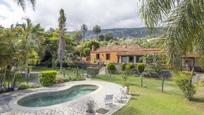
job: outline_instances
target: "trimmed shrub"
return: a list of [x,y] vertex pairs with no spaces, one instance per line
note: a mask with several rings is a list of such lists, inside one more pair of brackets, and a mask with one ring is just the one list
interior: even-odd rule
[[111,73],[116,73],[116,68],[114,64],[111,63],[107,65],[108,72]]
[[135,65],[131,64],[127,64],[126,69],[126,73],[129,74],[137,74],[138,73],[136,67],[135,69]]
[[50,71],[42,71],[40,77],[40,83],[44,86],[49,86],[55,83],[56,79],[57,71],[52,70]]
[[195,87],[192,83],[192,77],[193,77],[190,72],[180,72],[176,74],[175,75],[174,79],[179,88],[181,89],[184,94],[185,98],[188,98],[186,99],[190,100],[194,97],[193,96],[196,92]]
[[131,70],[135,68],[136,67],[132,64],[128,64],[127,66],[127,70]]
[[121,71],[125,71],[126,69],[126,64],[124,63],[122,64],[121,65]]
[[144,72],[145,68],[145,64],[137,64],[137,69],[139,72],[140,73]]

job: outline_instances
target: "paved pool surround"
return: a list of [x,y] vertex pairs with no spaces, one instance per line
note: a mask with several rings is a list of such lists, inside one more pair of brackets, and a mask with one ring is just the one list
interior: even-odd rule
[[[10,95],[18,95],[17,97],[13,96],[13,98],[9,101],[3,102],[3,103],[2,109],[0,105],[0,115],[47,115],[45,114],[54,115],[86,115],[87,103],[90,99],[95,101],[95,109],[104,108],[109,110],[109,112],[105,115],[110,115],[116,111],[120,109],[127,104],[130,98],[128,95],[128,97],[123,103],[119,103],[115,100],[114,99],[114,104],[110,106],[105,105],[104,101],[105,95],[109,94],[113,94],[115,96],[113,97],[118,97],[120,94],[120,90],[122,86],[113,83],[100,81],[87,80],[85,81],[77,81],[64,83],[45,88],[46,87],[34,89],[28,89],[29,93],[25,91],[18,91],[10,93]],[[18,101],[28,96],[31,96],[35,94],[49,92],[56,92],[56,93],[60,91],[66,90],[73,87],[79,85],[94,85],[98,87],[96,90],[90,93],[70,101],[65,102],[54,105],[42,107],[25,107],[18,104]],[[0,96],[0,102],[2,98],[6,98],[6,96]],[[8,106],[6,111],[4,106]]]

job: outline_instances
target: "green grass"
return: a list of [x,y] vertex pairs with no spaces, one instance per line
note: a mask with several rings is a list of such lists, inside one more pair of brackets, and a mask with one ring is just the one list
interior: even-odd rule
[[[65,70],[65,79],[67,79],[69,80],[65,82],[71,81],[84,80],[85,78],[83,76],[83,72],[84,74],[85,70],[79,69],[78,72],[78,76],[76,70],[77,69],[69,69],[71,68]],[[35,87],[36,86],[32,86],[31,83],[33,81],[38,81],[39,78],[37,77],[32,76],[32,75],[28,78],[26,78],[23,74],[19,73],[16,76],[16,86],[19,87],[23,85],[26,85],[31,87]],[[31,71],[32,73],[32,71],[39,72],[53,70],[55,70],[59,72],[59,69],[55,69],[44,67],[33,67]],[[8,82],[9,82],[10,84],[13,79],[13,76],[10,76],[12,77],[6,79],[5,83],[4,83],[7,88]]]
[[37,72],[50,70],[56,70],[56,69],[45,67],[32,67],[32,71],[37,71]]
[[[204,110],[204,100],[202,99],[194,99],[197,101],[194,101],[190,102],[185,99],[184,98],[181,91],[178,88],[174,82],[174,81],[169,80],[165,82],[165,84],[164,93],[161,93],[160,88],[161,84],[161,80],[151,79],[144,79],[144,86],[146,87],[142,88],[140,86],[140,77],[130,76],[128,78],[128,82],[130,85],[130,93],[132,94],[132,98],[129,102],[128,105],[123,108],[114,114],[115,115],[204,115],[204,112],[201,111]],[[96,79],[100,80],[103,80],[112,82],[117,83],[122,85],[124,83],[123,82],[120,75],[113,75],[112,74],[111,79],[109,75],[105,76],[101,76]]]

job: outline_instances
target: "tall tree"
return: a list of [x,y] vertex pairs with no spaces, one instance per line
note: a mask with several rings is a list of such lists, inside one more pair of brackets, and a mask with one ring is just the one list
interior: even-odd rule
[[22,7],[23,10],[25,10],[26,6],[26,1],[29,1],[32,5],[34,10],[35,8],[36,0],[16,0],[17,4]]
[[[15,84],[10,82],[12,82],[12,76],[13,72],[11,72],[11,68],[13,67],[17,67],[19,63],[23,61],[22,49],[19,48],[19,46],[23,44],[20,43],[20,37],[18,37],[14,28],[10,28],[6,29],[2,28],[0,30],[0,89],[4,88],[2,87],[3,85],[5,89],[5,81],[7,81],[7,87],[10,88],[10,85]],[[14,71],[15,73],[15,70]]]
[[46,47],[46,51],[47,51],[51,54],[52,64],[52,68],[55,68],[57,59],[58,59],[58,52],[57,54],[58,46],[58,42],[57,44],[58,40],[58,31],[53,29],[49,29],[46,33],[46,39],[44,43],[44,44]]
[[71,36],[74,40],[75,38],[75,43],[77,43],[81,41],[83,36],[82,36],[81,32],[78,31],[74,32]]
[[26,19],[26,24],[18,24],[14,27],[15,26],[11,26],[11,28],[5,28],[7,29],[1,28],[0,31],[0,74],[1,74],[3,70],[3,80],[1,76],[0,79],[0,86],[3,82],[3,81],[7,80],[8,84],[8,88],[9,88],[11,84],[13,89],[14,88],[16,79],[16,71],[20,71],[21,68],[24,69],[28,67],[29,60],[33,55],[32,53],[36,50],[37,52],[38,48],[38,44],[40,44],[41,40],[40,41],[41,36],[41,32],[43,31],[40,27],[40,25],[33,25],[29,19]]
[[105,34],[105,40],[109,41],[114,39],[113,33],[111,32],[109,32]]
[[39,47],[41,42],[42,34],[43,30],[40,25],[41,24],[33,25],[30,19],[24,19],[26,20],[26,24],[18,24],[16,25],[16,29],[19,29],[19,33],[18,31],[20,38],[21,36],[22,47],[24,55],[25,66],[27,69],[29,61],[29,57],[31,54],[34,48],[35,51],[40,51]]
[[97,38],[99,38],[99,34],[101,31],[101,27],[99,25],[95,25],[93,28],[93,32],[97,35]]
[[58,53],[58,57],[60,64],[60,72],[62,72],[62,65],[63,67],[62,62],[64,58],[65,52],[65,48],[66,44],[65,39],[64,37],[66,28],[65,29],[66,23],[66,19],[65,14],[63,9],[61,9],[60,12],[60,16],[58,20],[59,24],[59,32],[60,30],[59,38]]
[[82,34],[84,40],[86,36],[86,32],[88,31],[88,29],[87,25],[83,24],[81,27],[81,30]]
[[193,52],[197,52],[201,57],[201,61],[204,61],[204,9],[204,1],[202,0],[142,0],[141,13],[146,25],[152,30],[160,24],[162,24],[165,29],[165,47],[167,54],[169,58],[169,64],[170,62],[173,66],[178,67],[181,65],[180,60],[182,55],[185,55],[186,53]]

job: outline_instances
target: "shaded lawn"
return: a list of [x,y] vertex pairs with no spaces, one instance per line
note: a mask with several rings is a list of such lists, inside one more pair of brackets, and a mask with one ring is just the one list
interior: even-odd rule
[[[23,75],[25,74],[17,74],[16,77],[16,86],[20,86],[22,84],[27,84],[27,80],[28,81],[28,85],[29,84],[34,81],[38,81],[39,79],[39,77],[36,77],[31,75],[31,76],[27,78]],[[65,78],[73,79],[73,81],[76,77],[77,79],[76,69],[66,69],[65,72],[65,76],[66,74]],[[59,69],[55,69],[44,67],[35,67],[34,69],[33,67],[31,73],[32,71],[39,72],[53,70],[55,70],[59,72]],[[86,71],[84,70],[79,69],[78,72],[78,76],[83,76],[83,73]],[[13,80],[13,76],[11,77],[6,79],[5,83],[7,86],[8,82],[8,81],[12,81]]]
[[[128,82],[130,85],[130,93],[132,94],[132,98],[127,106],[126,106],[119,111],[114,114],[115,115],[204,115],[204,112],[200,111],[204,109],[204,102],[203,98],[198,99],[194,99],[197,101],[188,102],[190,101],[185,100],[181,92],[173,81],[169,80],[165,82],[164,93],[161,93],[160,89],[161,85],[161,81],[160,80],[152,79],[144,79],[144,86],[146,87],[142,88],[140,86],[140,77],[130,76],[128,78]],[[109,75],[105,76],[101,76],[95,79],[108,81],[120,84],[123,84],[123,82],[120,76],[121,75],[112,75],[111,79]]]
[[[65,70],[63,70],[65,75],[64,77],[61,73],[61,75],[64,79],[65,76],[65,79],[71,79],[74,80],[72,81],[77,80],[78,77],[83,78],[84,78],[84,73],[86,73],[86,70],[80,69],[77,70],[76,68],[62,68]],[[45,67],[35,67],[31,70],[34,71],[40,72],[44,71],[55,70],[59,73],[60,73],[60,70],[58,69],[49,68]],[[77,73],[78,70],[78,75]]]

